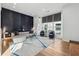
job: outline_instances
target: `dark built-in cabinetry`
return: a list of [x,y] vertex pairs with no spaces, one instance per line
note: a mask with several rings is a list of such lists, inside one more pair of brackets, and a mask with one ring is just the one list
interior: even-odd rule
[[6,31],[9,32],[16,32],[14,31],[23,32],[30,31],[32,29],[33,25],[33,18],[34,17],[23,14],[10,10],[3,8],[2,7],[1,16],[1,26],[3,30],[3,27],[6,27]]
[[42,18],[42,23],[52,22],[61,21],[61,13],[57,13],[55,14],[43,17]]

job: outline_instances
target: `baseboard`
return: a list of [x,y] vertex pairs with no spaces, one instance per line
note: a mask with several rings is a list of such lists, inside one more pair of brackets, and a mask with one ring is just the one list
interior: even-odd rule
[[66,42],[70,42],[70,40],[66,39],[61,39]]
[[71,43],[74,43],[79,44],[79,41],[70,40]]

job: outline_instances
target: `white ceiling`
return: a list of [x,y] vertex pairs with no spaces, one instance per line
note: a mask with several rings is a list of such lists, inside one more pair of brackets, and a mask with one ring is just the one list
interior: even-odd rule
[[2,3],[1,6],[5,8],[13,10],[21,13],[33,16],[37,16],[41,17],[53,14],[58,12],[62,12],[61,11],[64,5],[65,7],[66,3]]

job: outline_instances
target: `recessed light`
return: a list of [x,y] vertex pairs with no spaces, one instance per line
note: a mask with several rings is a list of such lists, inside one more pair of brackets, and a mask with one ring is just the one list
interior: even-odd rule
[[46,11],[45,7],[44,9],[43,7],[42,11]]
[[13,5],[13,8],[15,8],[16,4],[15,2]]
[[50,12],[50,10],[46,11],[49,12]]
[[50,12],[52,10],[48,9],[44,9],[46,8],[42,9],[42,11],[46,12]]
[[16,3],[13,4],[16,5]]

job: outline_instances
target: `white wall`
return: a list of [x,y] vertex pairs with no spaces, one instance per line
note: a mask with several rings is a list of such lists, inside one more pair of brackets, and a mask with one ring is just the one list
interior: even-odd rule
[[48,36],[50,31],[54,31],[54,22],[50,22],[48,23],[42,23],[42,30],[46,31],[45,30],[45,25],[47,25],[47,34],[45,31],[46,35],[47,36]]
[[[1,44],[1,2],[0,4],[0,46]],[[0,56],[1,54],[1,45],[0,47]]]
[[1,41],[1,2],[0,4],[0,43]]
[[40,31],[44,30],[44,25],[47,24],[48,26],[48,30],[52,30],[53,32],[54,28],[54,23],[53,22],[47,23],[42,23],[42,17],[36,17],[38,16],[34,17],[34,21],[35,33],[36,31],[37,35],[40,35]]
[[42,30],[42,18],[37,16],[35,16],[34,19],[34,25],[35,31],[37,34],[38,35],[39,35],[41,30]]
[[62,10],[63,16],[63,36],[64,40],[68,41],[69,40],[79,41],[79,4],[71,4],[69,5],[64,7],[63,12]]
[[[0,36],[1,34],[1,2],[0,4]],[[0,41],[1,41],[1,40],[0,39]]]
[[52,30],[53,32],[54,28],[54,22],[50,22],[48,23],[42,23],[43,29],[44,31],[44,26],[47,25],[47,30]]

